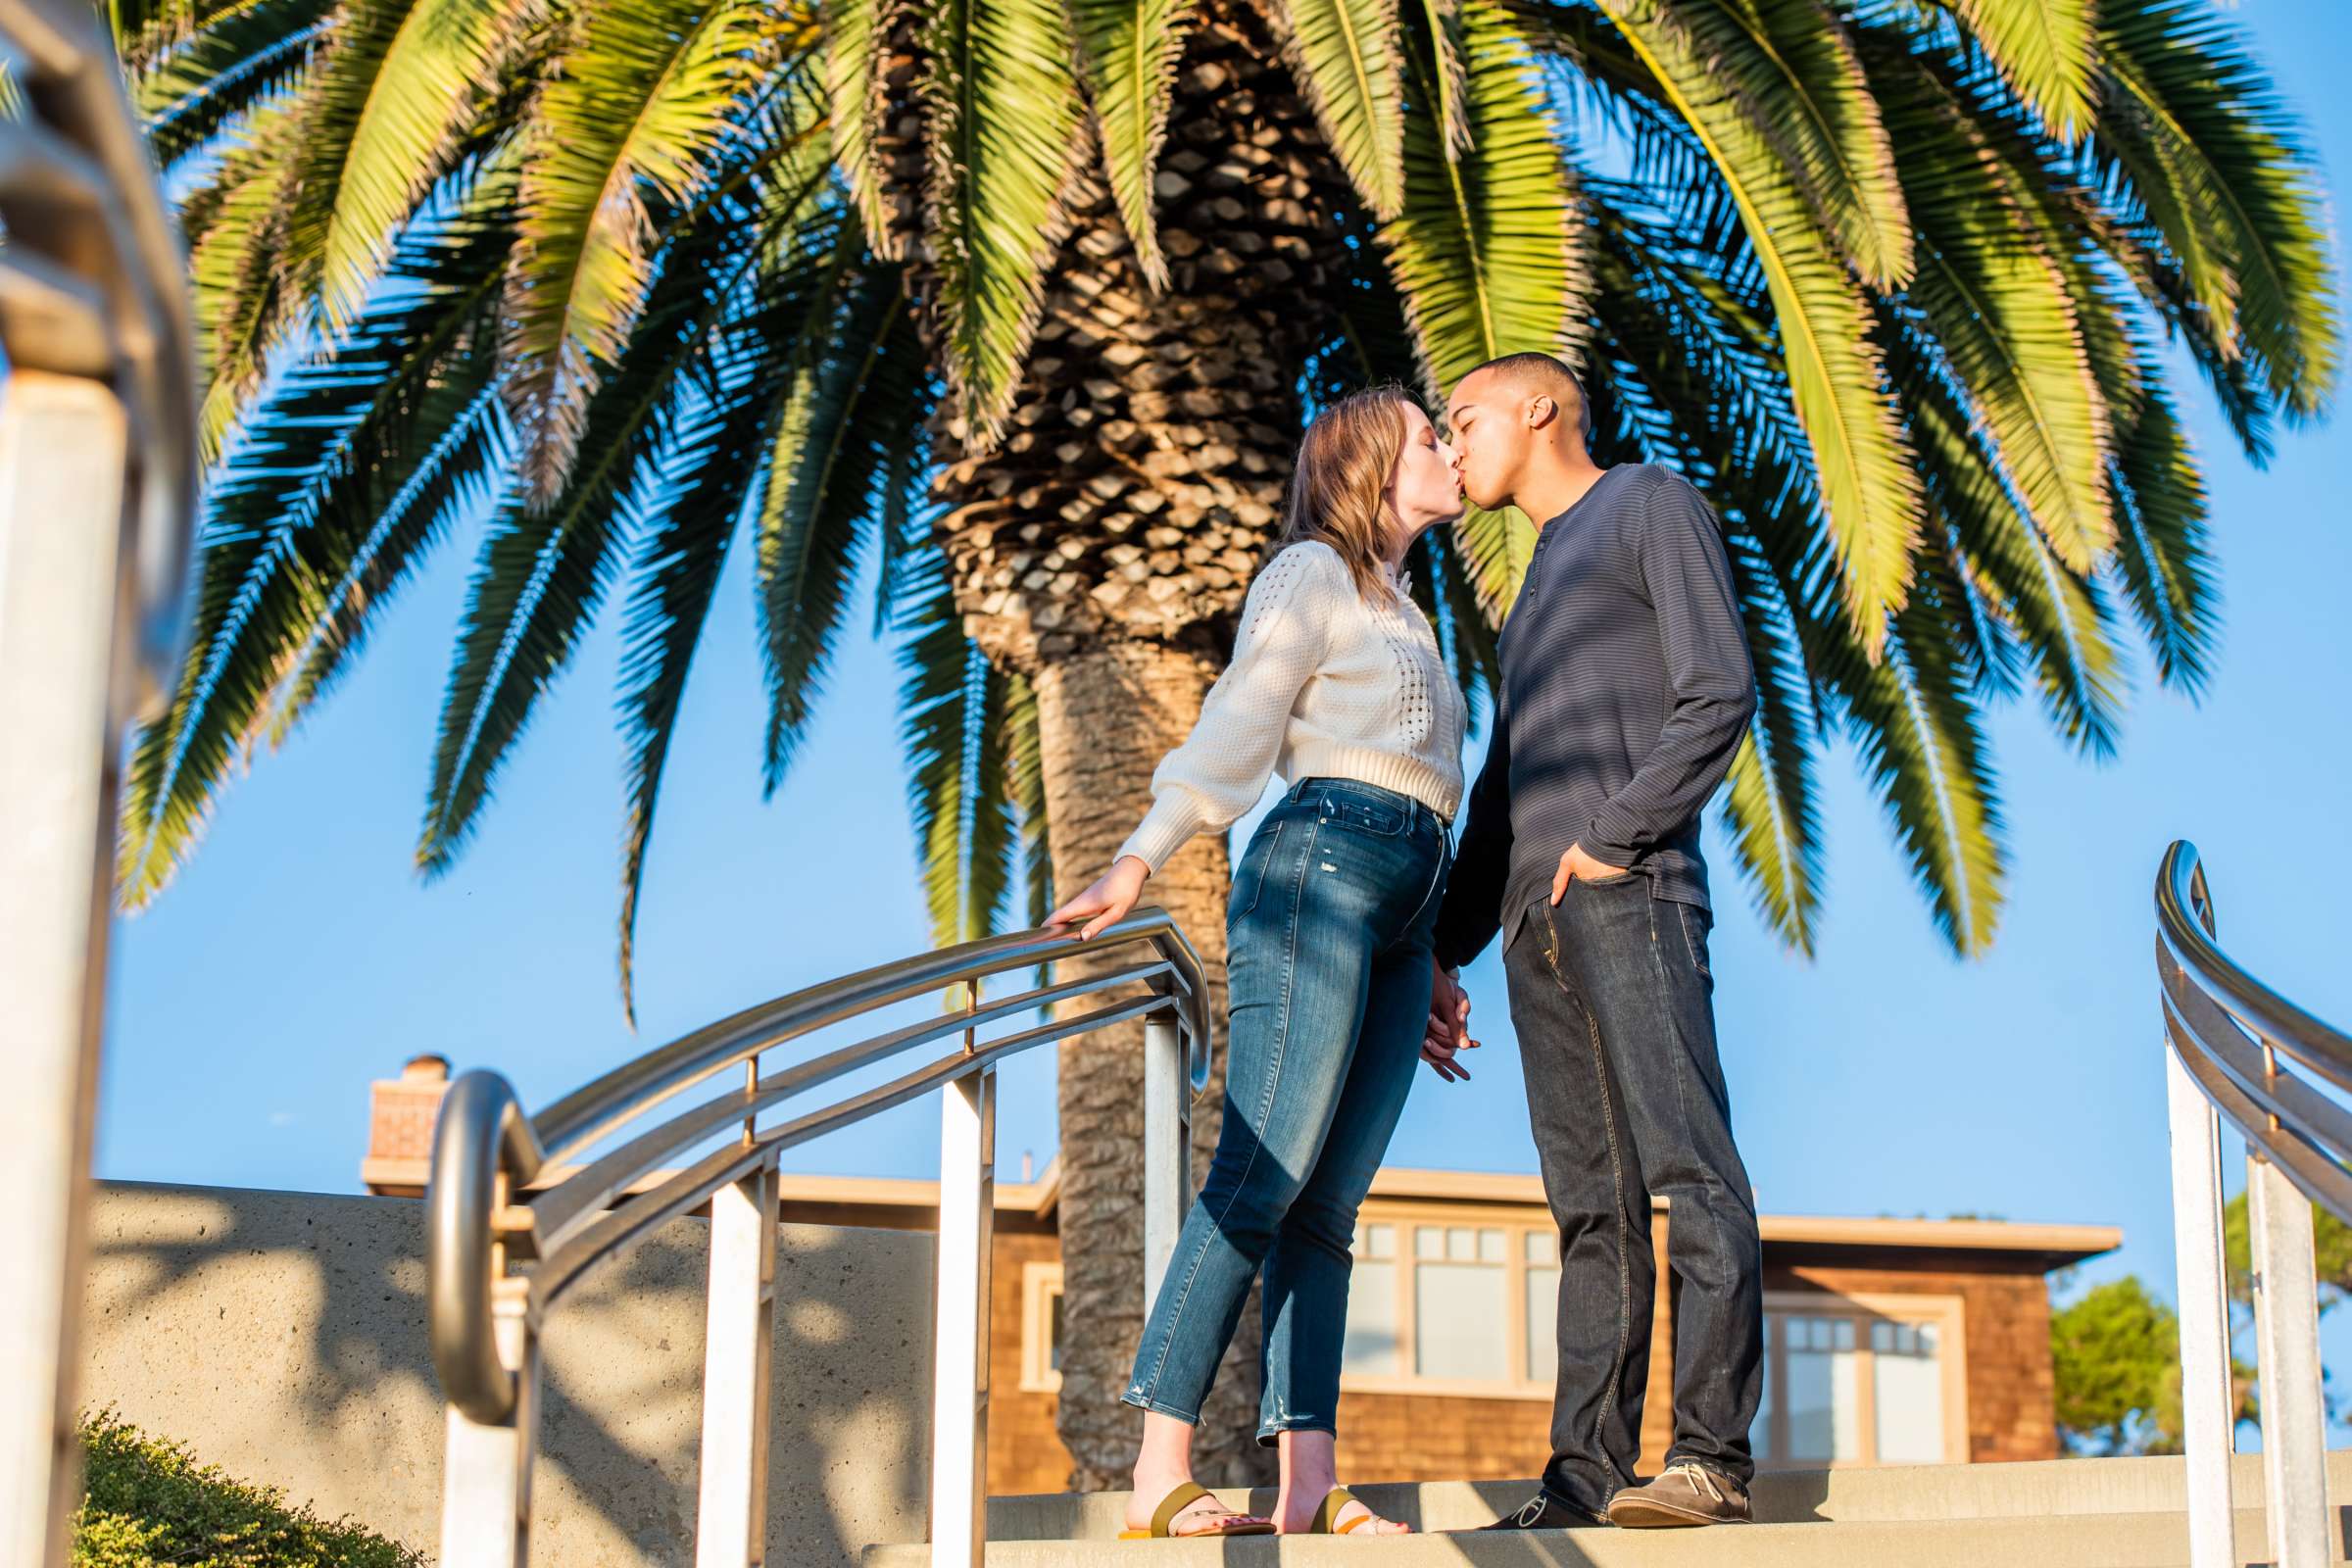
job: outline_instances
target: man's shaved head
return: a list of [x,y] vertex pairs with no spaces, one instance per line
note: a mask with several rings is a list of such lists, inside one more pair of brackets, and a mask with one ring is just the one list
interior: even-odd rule
[[1594,425],[1592,409],[1581,382],[1569,367],[1548,353],[1525,352],[1498,357],[1476,368],[1455,385],[1446,412],[1464,494],[1476,506],[1489,509],[1517,504],[1513,499],[1525,488],[1545,489],[1543,475],[1591,469],[1588,444]]
[[1580,439],[1589,444],[1594,429],[1592,411],[1580,377],[1565,364],[1551,355],[1539,352],[1521,352],[1502,356],[1478,366],[1456,388],[1467,388],[1473,378],[1482,378],[1481,396],[1490,398],[1494,394],[1548,397],[1556,404],[1564,420],[1579,432]]

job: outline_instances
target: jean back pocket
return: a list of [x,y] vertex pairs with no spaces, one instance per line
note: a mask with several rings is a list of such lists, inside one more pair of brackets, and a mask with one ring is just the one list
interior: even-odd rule
[[1319,814],[1324,821],[1373,836],[1392,837],[1403,833],[1406,823],[1406,815],[1402,808],[1346,795],[1334,794],[1325,798]]

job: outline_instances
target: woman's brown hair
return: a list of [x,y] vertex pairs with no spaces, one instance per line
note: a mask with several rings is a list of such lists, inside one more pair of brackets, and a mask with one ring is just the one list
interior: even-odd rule
[[1291,545],[1316,539],[1332,547],[1348,565],[1361,595],[1369,597],[1386,588],[1381,570],[1393,524],[1385,495],[1410,429],[1403,411],[1413,400],[1400,386],[1385,383],[1350,394],[1319,412],[1302,435],[1287,496],[1283,527],[1264,555],[1267,562]]

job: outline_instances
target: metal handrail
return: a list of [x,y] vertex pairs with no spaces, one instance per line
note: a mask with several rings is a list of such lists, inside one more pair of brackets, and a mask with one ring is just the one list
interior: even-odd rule
[[195,338],[185,252],[149,149],[126,95],[112,39],[95,10],[74,0],[0,0],[0,58],[21,85],[32,118],[9,124],[0,139],[0,215],[8,221],[8,255],[0,264],[0,331],[14,371],[32,368],[111,382],[122,401],[130,434],[125,455],[131,549],[126,564],[134,583],[136,706],[149,707],[175,672],[187,626],[186,587],[200,489]]
[[2352,1223],[2352,1111],[2293,1071],[2296,1066],[2352,1091],[2352,1039],[2282,996],[2222,951],[2203,866],[2193,844],[2176,840],[2164,855],[2155,885],[2156,956],[2166,1039],[2192,1568],[2237,1563],[2230,1459],[2236,1408],[2224,1254],[2219,1121],[2227,1119],[2248,1147],[2248,1203],[2270,1556],[2281,1568],[2324,1568],[2330,1556],[2313,1237],[2314,1203]]
[[0,1563],[54,1566],[65,1562],[75,1498],[75,1331],[88,1232],[89,1172],[105,1001],[118,753],[124,730],[172,689],[186,630],[187,581],[199,504],[195,338],[187,261],[100,9],[80,0],[0,0],[0,66],[14,96],[0,120],[0,335],[9,385],[0,405],[0,995],[7,998],[11,1092],[0,1103],[0,1145],[12,1152],[12,1193],[0,1216],[0,1278],[12,1283],[0,1361]]
[[[986,1324],[986,1262],[995,1066],[1008,1056],[1135,1018],[1146,1018],[1146,1285],[1157,1283],[1185,1199],[1190,1096],[1206,1088],[1214,1034],[1200,956],[1164,909],[1137,910],[1085,945],[1112,957],[1107,969],[982,1002],[981,981],[1072,954],[1069,930],[1031,930],[920,954],[806,988],[716,1021],[626,1063],[530,1117],[504,1077],[480,1068],[461,1074],[446,1093],[436,1125],[427,1193],[428,1331],[434,1363],[453,1414],[442,1546],[444,1564],[519,1564],[527,1532],[537,1337],[545,1316],[584,1272],[699,1204],[712,1203],[712,1353],[764,1364],[763,1303],[772,1266],[776,1162],[783,1152],[936,1091],[946,1091],[941,1203],[941,1408],[935,1411],[934,1512],[967,1512],[971,1528],[934,1517],[936,1561],[977,1561],[984,1439],[973,1448],[969,1411],[956,1439],[957,1394],[947,1349]],[[707,1377],[702,1562],[737,1561],[758,1546],[757,1506],[728,1492],[763,1486],[764,1401],[755,1401],[724,1422],[712,1412],[719,1378]],[[818,1029],[949,987],[962,987],[961,1006],[763,1073],[761,1055]],[[959,1047],[883,1083],[764,1126],[760,1115],[855,1072],[952,1035]],[[982,1027],[1088,996],[1105,1004],[984,1041]],[[750,1290],[757,1299],[727,1351],[716,1328],[721,1299]],[[741,1136],[675,1169],[669,1163],[737,1125]],[[602,1153],[530,1191],[570,1156],[617,1137]],[[739,1067],[742,1080],[704,1098],[690,1092]],[[951,1250],[967,1290],[959,1301],[949,1285]],[[688,1097],[695,1102],[657,1119],[655,1109]],[[964,1220],[951,1223],[951,1188]]]

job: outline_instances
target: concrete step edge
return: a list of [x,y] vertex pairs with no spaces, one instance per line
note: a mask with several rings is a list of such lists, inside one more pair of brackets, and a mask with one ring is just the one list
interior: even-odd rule
[[[1985,1568],[1992,1563],[2024,1563],[2035,1568],[2181,1568],[2187,1557],[2184,1516],[2175,1511],[1961,1519],[1767,1524],[1690,1531],[1574,1531],[1433,1535],[1379,1540],[1304,1537],[1133,1543],[1105,1539],[991,1542],[986,1557],[992,1568],[1093,1568],[1132,1560],[1145,1568],[1318,1568],[1344,1564],[1365,1568],[1367,1551],[1378,1553],[1378,1568]],[[928,1568],[931,1549],[923,1544],[868,1547],[861,1568]],[[2245,1564],[2267,1559],[2266,1531],[2259,1511],[2239,1511],[2236,1559]],[[2338,1510],[2331,1548],[2335,1563],[2345,1563],[2347,1510]]]
[[[2185,1464],[2178,1455],[1773,1473],[1758,1477],[1752,1494],[1759,1522],[1782,1523],[1828,1520],[1850,1522],[2175,1512],[2185,1507]],[[1351,1488],[1383,1514],[1425,1521],[1434,1530],[1472,1528],[1519,1507],[1537,1489],[1532,1479],[1511,1481],[1374,1483]],[[1114,1537],[1123,1519],[1129,1494],[1121,1492],[991,1497],[989,1533],[997,1541]],[[2265,1494],[2259,1454],[2234,1458],[2234,1498],[2241,1507],[2259,1507]],[[1216,1489],[1221,1503],[1238,1511],[1268,1512],[1276,1499],[1272,1489]],[[2328,1467],[2331,1494],[2352,1499],[2352,1448],[2329,1453]]]

